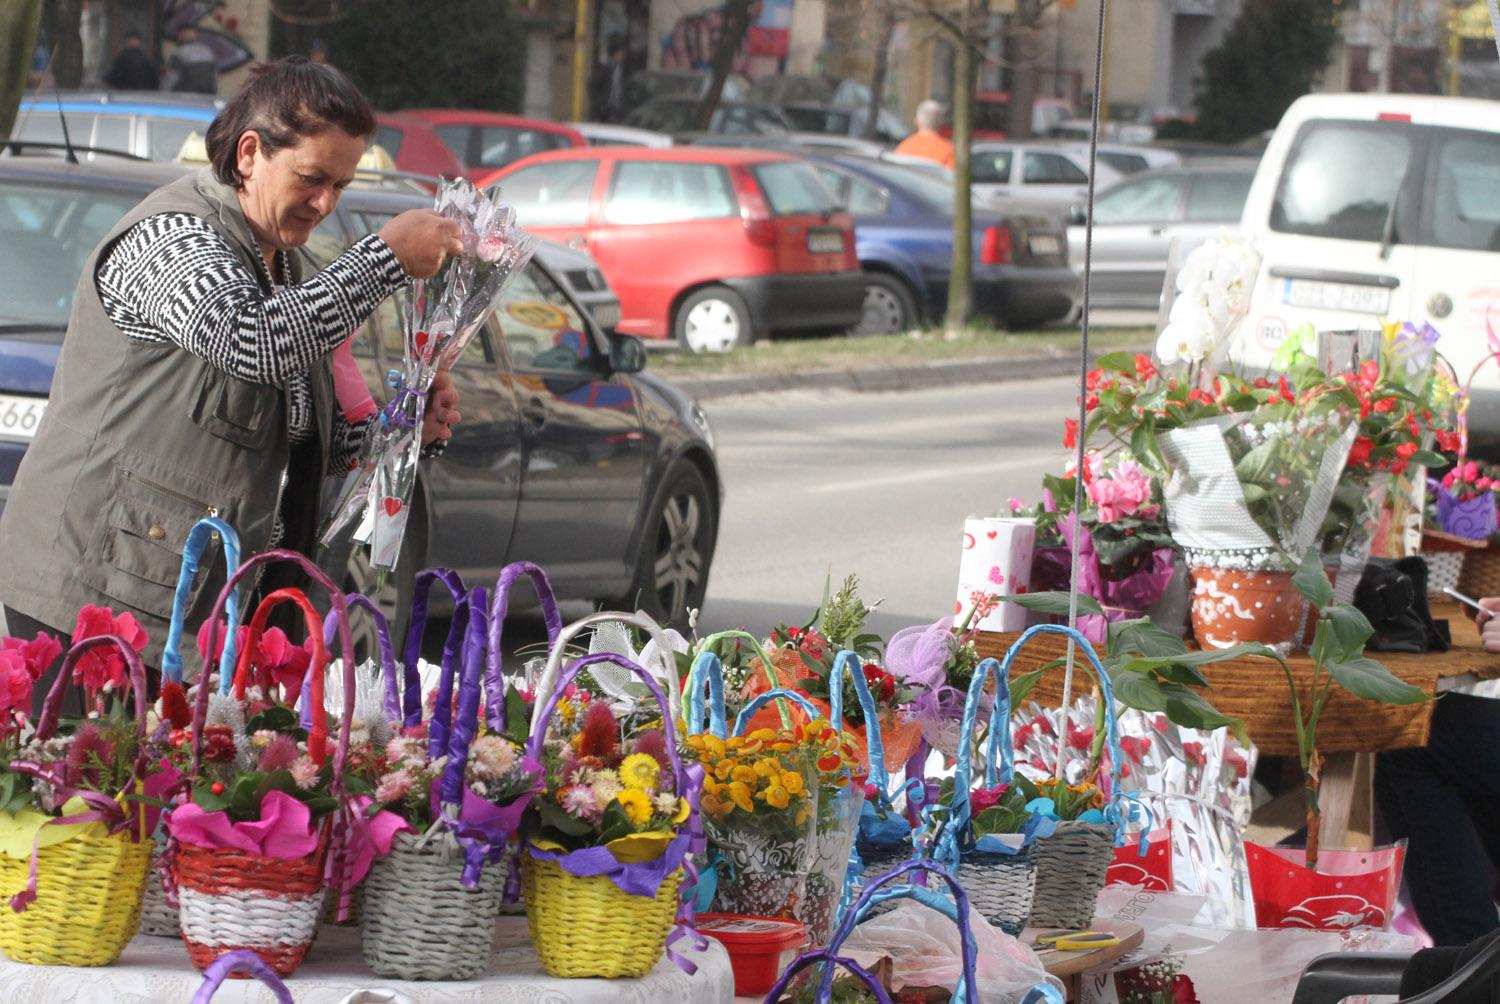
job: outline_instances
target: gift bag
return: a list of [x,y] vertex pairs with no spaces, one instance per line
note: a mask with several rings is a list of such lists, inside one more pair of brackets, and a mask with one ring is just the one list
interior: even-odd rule
[[[961,622],[983,597],[996,595],[1018,595],[1029,591],[1035,528],[1034,520],[1017,518],[978,518],[965,520],[963,533],[955,616]],[[1019,631],[1027,625],[1027,612],[1016,604],[1002,603],[978,621],[978,628],[989,631]]]
[[1265,847],[1246,841],[1251,883],[1254,895],[1257,926],[1261,928],[1298,928],[1341,931],[1362,928],[1385,930],[1389,926],[1399,889],[1406,845],[1404,840],[1393,845],[1365,851],[1319,849],[1317,872],[1304,866],[1304,849],[1296,847]]
[[1106,873],[1106,885],[1125,885],[1138,886],[1149,891],[1171,891],[1173,887],[1171,820],[1166,826],[1149,834],[1144,855],[1135,841],[1129,841],[1123,846],[1115,848],[1113,858]]

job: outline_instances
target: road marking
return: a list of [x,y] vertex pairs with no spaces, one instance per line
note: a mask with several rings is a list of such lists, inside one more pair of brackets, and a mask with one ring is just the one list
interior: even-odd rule
[[968,464],[958,467],[920,470],[856,480],[849,480],[817,486],[808,489],[810,494],[830,494],[927,481],[931,481],[977,473],[992,473],[1047,465],[1050,459],[1046,454],[1024,459],[1017,458],[987,463]]

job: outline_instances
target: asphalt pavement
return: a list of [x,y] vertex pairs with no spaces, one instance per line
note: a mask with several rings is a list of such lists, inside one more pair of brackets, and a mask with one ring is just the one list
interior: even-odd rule
[[882,635],[950,613],[955,599],[962,523],[966,516],[1001,513],[1011,495],[1030,501],[1038,497],[1043,473],[1060,472],[1068,457],[1061,445],[1063,418],[1074,410],[1076,378],[1055,377],[1017,382],[973,384],[892,393],[796,390],[739,396],[704,402],[715,432],[727,497],[699,633],[740,626],[762,635],[777,623],[805,621],[821,599],[826,579],[858,573],[866,601],[884,598],[869,626]]

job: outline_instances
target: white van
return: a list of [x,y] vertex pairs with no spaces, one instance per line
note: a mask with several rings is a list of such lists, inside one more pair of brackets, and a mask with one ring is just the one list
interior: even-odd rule
[[[1286,111],[1263,156],[1244,209],[1242,227],[1262,256],[1260,275],[1234,354],[1245,365],[1266,367],[1287,332],[1308,323],[1320,330],[1371,327],[1385,320],[1429,322],[1443,335],[1438,347],[1463,377],[1486,355],[1490,327],[1500,336],[1500,102],[1420,95],[1344,94],[1302,96]],[[1500,440],[1500,364],[1485,365],[1476,381],[1471,424],[1476,439]]]

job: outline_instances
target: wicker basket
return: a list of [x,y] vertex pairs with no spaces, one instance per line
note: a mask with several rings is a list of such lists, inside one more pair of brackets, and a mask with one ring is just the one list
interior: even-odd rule
[[[141,897],[149,862],[150,844],[132,841],[127,833],[101,837],[81,836],[42,848],[37,857],[37,899],[19,914],[0,903],[0,949],[14,961],[42,965],[97,966],[112,964],[137,932],[140,919]],[[0,856],[0,890],[20,890],[28,881],[29,861]]]
[[681,868],[666,877],[653,899],[626,894],[606,876],[582,878],[568,874],[556,861],[543,861],[523,854],[522,883],[529,933],[544,970],[552,977],[639,978],[649,973],[660,959],[677,909],[677,898],[684,874]]
[[[303,857],[286,859],[254,855],[235,848],[179,844],[176,861],[180,926],[192,962],[201,971],[223,954],[240,949],[251,949],[279,975],[288,977],[300,964],[316,933],[324,897],[325,863],[334,822],[326,816],[320,825],[316,849]],[[293,561],[329,595],[343,652],[344,710],[334,751],[328,752],[328,716],[314,715],[307,739],[308,756],[319,766],[331,761],[333,798],[342,801],[344,768],[356,687],[348,622],[348,602],[323,571],[304,556],[288,550],[271,550],[252,557],[231,574],[208,620],[214,626],[234,588],[264,564]],[[272,610],[278,603],[291,602],[303,612],[309,636],[316,644],[308,674],[312,680],[309,708],[323,708],[326,655],[321,617],[301,590],[287,587],[265,597],[252,618],[234,680],[234,698],[243,701],[254,669],[247,653],[254,653]],[[213,660],[205,657],[195,700],[191,776],[200,775],[203,725],[207,713]],[[271,695],[277,690],[268,677],[257,681]]]
[[1469,596],[1477,598],[1500,596],[1500,551],[1493,546],[1471,551],[1465,556],[1461,573],[1458,580],[1458,590]]
[[[31,855],[21,860],[0,854],[0,891],[7,895],[27,890],[28,900],[13,899],[11,905],[0,904],[0,950],[17,962],[48,965],[97,966],[113,963],[139,928],[142,897],[152,846],[144,832],[146,824],[138,804],[107,805],[120,814],[113,835],[91,835],[87,829],[46,847],[34,847]],[[127,662],[130,691],[138,697],[146,693],[145,671],[136,652],[122,639],[111,634],[80,640],[69,651],[45,699],[35,735],[40,742],[56,736],[62,702],[79,658],[93,648],[114,646]],[[145,701],[136,701],[136,739],[145,745]],[[137,788],[145,757],[140,757],[129,789]],[[91,807],[91,813],[102,818],[103,807]]]
[[404,980],[469,980],[488,969],[494,926],[509,871],[511,850],[503,861],[485,866],[477,890],[465,889],[460,881],[465,861],[462,851],[446,833],[436,834],[424,843],[421,837],[404,833],[396,836],[391,852],[375,861],[364,883],[362,948],[365,962],[376,975]]
[[[679,910],[679,893],[684,881],[684,868],[676,868],[661,881],[652,897],[624,892],[608,875],[580,877],[567,872],[557,860],[537,857],[534,847],[522,851],[522,888],[531,940],[544,970],[553,977],[640,978],[651,971],[661,957]],[[563,630],[538,683],[526,754],[540,763],[549,722],[567,685],[593,664],[609,662],[627,670],[647,687],[661,712],[671,720],[681,715],[681,698],[674,671],[660,684],[649,671],[621,656],[601,652],[580,658],[560,672],[566,644],[579,623],[597,623],[606,616],[640,624],[645,619],[623,613],[588,617]],[[677,794],[695,802],[693,783],[677,752],[675,729],[665,730],[665,749]],[[677,829],[678,840],[692,831],[698,821],[690,816]],[[660,651],[669,652],[670,647],[662,643]]]
[[1428,567],[1428,576],[1427,591],[1429,597],[1447,599],[1443,591],[1446,588],[1458,588],[1463,576],[1463,570],[1467,560],[1473,559],[1463,551],[1424,552],[1421,555]]
[[177,938],[181,932],[178,909],[168,903],[159,870],[160,851],[154,851],[150,858],[150,869],[144,884],[144,891],[139,929],[141,934],[157,937]]
[[323,898],[323,853],[292,860],[257,856],[234,850],[203,848],[184,844],[179,848],[177,866],[179,909],[182,937],[194,966],[203,971],[220,955],[238,949],[251,949],[281,977],[296,971],[311,944],[318,925]]
[[1080,928],[1091,925],[1098,897],[1104,885],[1107,871],[1113,858],[1114,844],[1113,830],[1108,825],[1067,821],[1058,823],[1055,834],[1037,842],[1035,896],[1030,913],[1031,926]]
[[972,851],[964,855],[956,873],[972,904],[988,922],[1012,936],[1017,936],[1027,925],[1034,908],[1034,897],[1038,884],[1038,845],[1033,842],[1014,854]]

